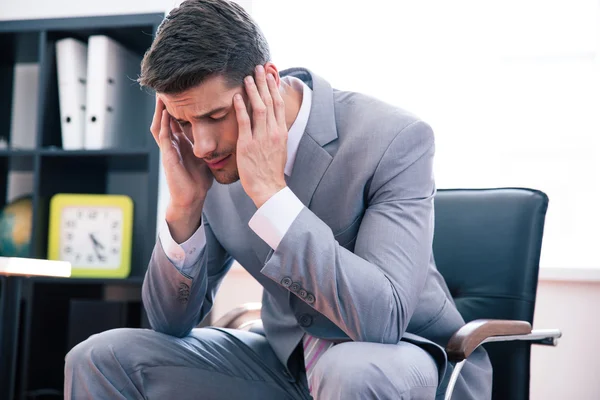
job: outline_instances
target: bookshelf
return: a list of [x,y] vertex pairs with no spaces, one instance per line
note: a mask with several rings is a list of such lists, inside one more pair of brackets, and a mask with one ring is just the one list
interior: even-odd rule
[[[62,398],[64,356],[81,335],[121,326],[141,327],[145,324],[140,289],[156,238],[156,224],[158,199],[159,151],[149,131],[122,133],[136,136],[136,147],[95,150],[62,150],[55,47],[56,40],[72,36],[85,42],[90,35],[107,35],[141,56],[148,49],[164,14],[115,15],[34,20],[0,21],[0,138],[8,145],[0,150],[0,207],[5,207],[9,190],[9,176],[15,172],[29,175],[32,181],[33,213],[30,258],[47,258],[49,203],[52,196],[58,193],[92,193],[129,195],[134,201],[134,213],[131,273],[127,279],[19,278],[17,285],[0,278],[0,292],[2,304],[15,304],[15,308],[4,313],[0,335],[3,357],[15,358],[8,372],[4,366],[0,378],[0,399]],[[11,125],[16,65],[35,65],[38,84],[35,103],[30,105],[32,146],[15,148]],[[154,109],[154,98],[149,93],[140,104],[129,104],[132,118],[139,118],[149,127]],[[85,306],[99,313],[97,326],[78,330],[78,319],[84,322]],[[6,324],[16,324],[15,330]]]

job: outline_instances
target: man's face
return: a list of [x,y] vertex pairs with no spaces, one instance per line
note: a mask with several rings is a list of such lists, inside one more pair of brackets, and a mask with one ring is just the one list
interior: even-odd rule
[[227,85],[226,80],[220,76],[214,76],[195,87],[175,95],[169,94],[160,94],[168,112],[179,124],[183,132],[193,144],[194,155],[207,163],[217,182],[224,184],[229,184],[239,180],[236,157],[236,148],[238,136],[238,127],[235,110],[233,104],[233,96],[237,93],[241,93],[245,100],[247,99],[242,85],[233,88]]

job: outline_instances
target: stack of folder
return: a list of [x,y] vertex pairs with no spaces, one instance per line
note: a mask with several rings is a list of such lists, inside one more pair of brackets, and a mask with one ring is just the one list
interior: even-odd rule
[[144,93],[136,82],[142,58],[108,36],[95,35],[89,37],[87,43],[73,38],[67,38],[56,41],[56,55],[61,123],[62,148],[66,150],[76,150],[81,149],[92,150],[131,147],[137,144],[133,138],[141,136],[135,130],[141,129],[145,121],[141,121],[135,107],[143,102]]

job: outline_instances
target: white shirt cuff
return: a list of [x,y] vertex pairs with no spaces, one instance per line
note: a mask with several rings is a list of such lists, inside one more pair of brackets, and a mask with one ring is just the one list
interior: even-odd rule
[[175,267],[185,274],[190,276],[191,269],[198,261],[201,251],[206,244],[205,230],[202,223],[200,226],[188,240],[180,244],[176,243],[171,234],[166,221],[164,222],[159,233],[159,237],[165,254]]
[[259,208],[249,222],[249,227],[275,251],[279,244],[296,218],[300,213],[304,207],[303,203],[299,200],[289,187],[285,187],[273,196]]

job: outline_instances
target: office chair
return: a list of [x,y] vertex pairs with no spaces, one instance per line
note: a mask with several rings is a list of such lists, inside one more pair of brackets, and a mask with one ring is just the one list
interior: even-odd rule
[[[457,308],[467,323],[454,334],[446,345],[448,359],[454,366],[445,395],[445,400],[450,400],[464,362],[477,347],[483,345],[490,357],[493,368],[493,399],[529,400],[530,360],[530,344],[555,345],[562,334],[558,329],[532,330],[538,278],[539,262],[548,197],[541,191],[519,188],[495,189],[456,189],[438,190],[435,199],[435,231],[433,249],[437,267],[445,279]],[[260,303],[250,303],[233,309],[217,321],[214,326],[260,331]]]

